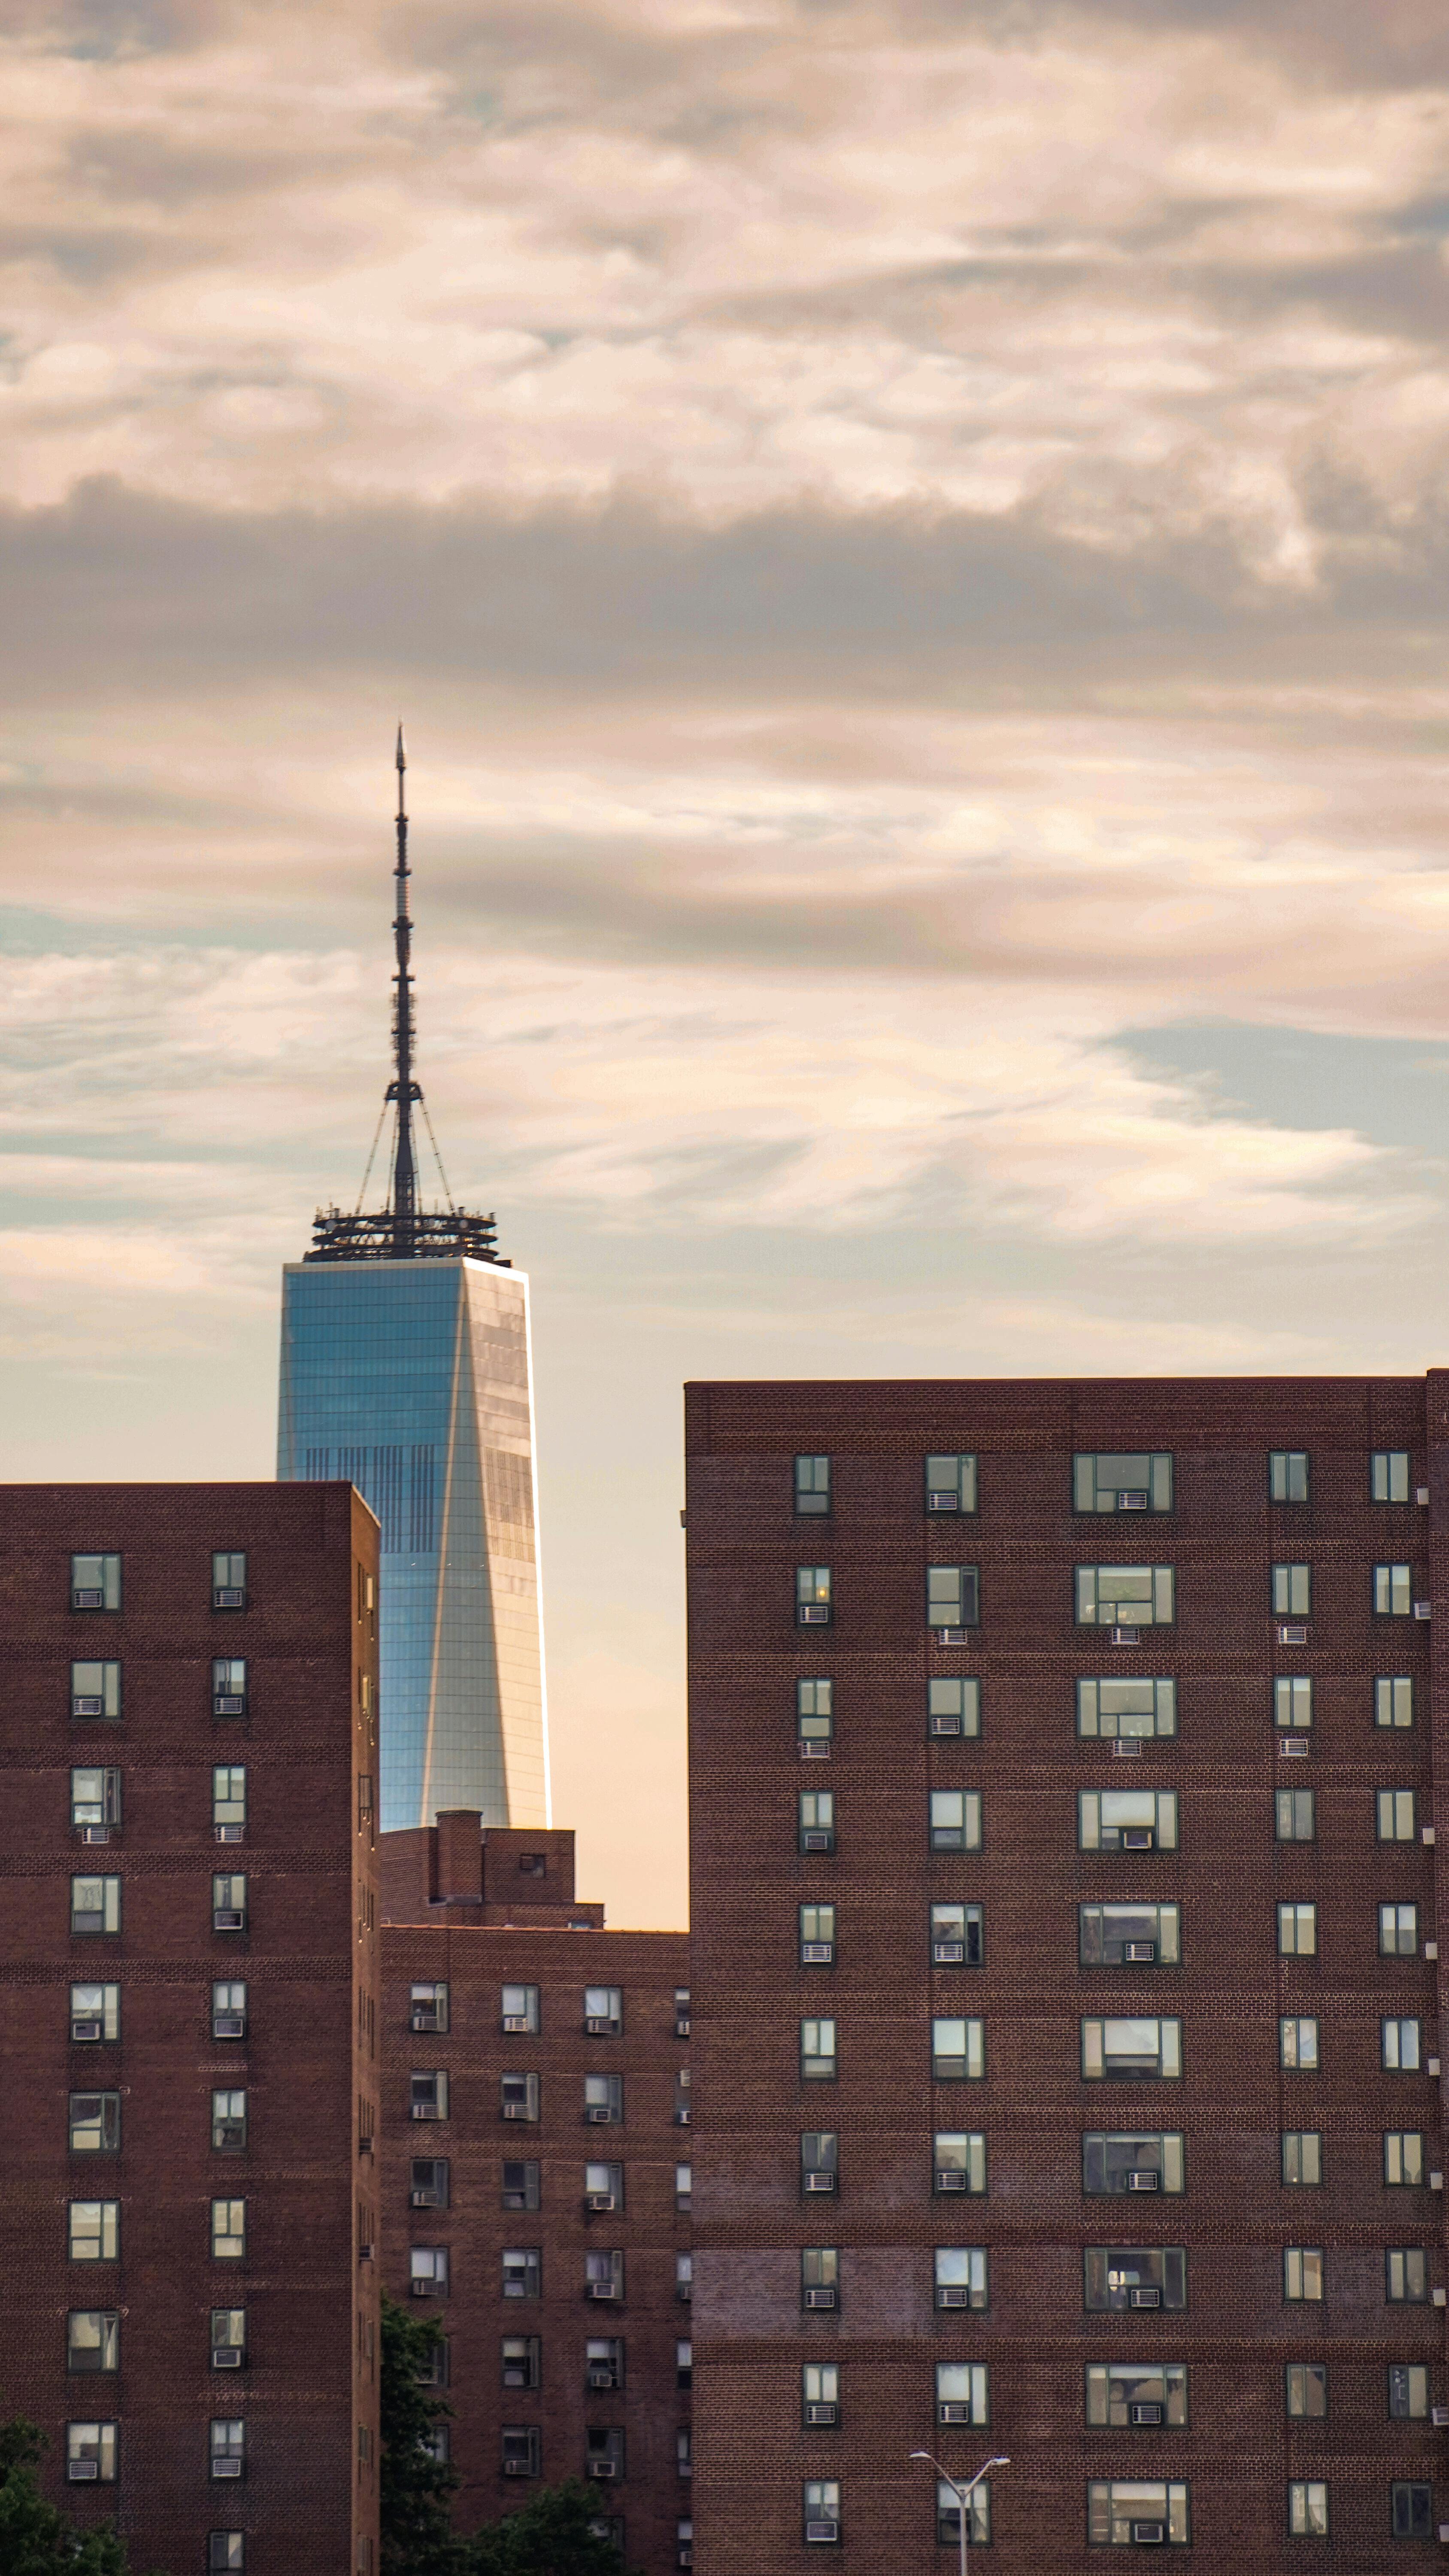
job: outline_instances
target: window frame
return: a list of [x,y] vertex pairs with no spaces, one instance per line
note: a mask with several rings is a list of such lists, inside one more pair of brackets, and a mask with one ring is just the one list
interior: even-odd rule
[[[1091,2015],[1079,2017],[1079,2069],[1082,2082],[1158,2083],[1183,2080],[1182,2021],[1180,2016]],[[1129,2029],[1156,2032],[1155,2065],[1147,2065],[1148,2049],[1131,2052],[1133,2063],[1127,2065],[1122,2047],[1109,2051],[1108,2032],[1115,2029],[1119,2034]],[[1114,2053],[1118,2063],[1108,2062]]]
[[1268,1455],[1269,1502],[1274,1506],[1304,1507],[1312,1500],[1311,1452],[1270,1451]]
[[[927,1516],[968,1516],[976,1514],[979,1500],[978,1453],[927,1453],[923,1458],[924,1507]],[[951,1471],[935,1479],[931,1476],[933,1468]]]
[[[94,1723],[121,1723],[124,1715],[123,1668],[121,1658],[72,1658],[70,1665],[70,1715],[73,1722]],[[99,1674],[99,1682],[81,1678]]]
[[796,1453],[793,1464],[793,1505],[795,1517],[831,1517],[833,1513],[833,1461],[831,1456],[811,1453]]
[[[1074,1452],[1072,1470],[1072,1512],[1077,1517],[1122,1517],[1135,1513],[1162,1519],[1175,1511],[1175,1452],[1150,1453]],[[1146,1470],[1145,1479],[1128,1483],[1102,1483],[1099,1463],[1124,1469],[1140,1465]],[[1142,1499],[1126,1501],[1128,1495]]]
[[[1122,1565],[1096,1562],[1073,1565],[1075,1624],[1079,1628],[1144,1631],[1177,1626],[1175,1565],[1145,1564]],[[1148,1577],[1149,1593],[1141,1596],[1103,1594],[1102,1577]],[[1112,1607],[1104,1609],[1104,1598]]]

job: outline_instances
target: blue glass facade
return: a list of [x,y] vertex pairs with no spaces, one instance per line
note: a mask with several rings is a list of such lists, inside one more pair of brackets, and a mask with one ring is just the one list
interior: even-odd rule
[[380,1678],[381,1821],[384,1831],[431,1823],[441,1808],[477,1808],[490,1825],[548,1824],[549,1792],[535,1486],[528,1284],[524,1274],[482,1262],[423,1260],[289,1265],[284,1271],[278,1462],[280,1480],[351,1479],[381,1523]]

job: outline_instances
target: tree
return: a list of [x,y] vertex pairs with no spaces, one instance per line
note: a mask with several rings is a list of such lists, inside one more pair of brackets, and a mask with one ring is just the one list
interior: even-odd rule
[[20,2416],[0,2424],[0,2576],[130,2576],[126,2545],[110,2524],[81,2531],[42,2496],[34,2469],[48,2443],[40,2429]]
[[468,2544],[465,2565],[469,2576],[626,2576],[625,2563],[615,2544],[598,2532],[599,2496],[580,2479],[570,2479],[554,2487],[542,2487],[515,2513],[479,2529]]
[[[452,2409],[429,2392],[434,2356],[443,2338],[437,2319],[416,2317],[383,2293],[381,2318],[380,2479],[381,2576],[467,2576],[468,2561],[451,2530],[449,2499],[460,2482],[456,2470],[435,2456],[433,2445],[439,2426],[451,2418]],[[2,2558],[0,2576],[7,2576]]]

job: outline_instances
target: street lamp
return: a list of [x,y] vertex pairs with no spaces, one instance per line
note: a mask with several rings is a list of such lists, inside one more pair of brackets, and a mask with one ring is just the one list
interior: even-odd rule
[[926,2461],[935,2469],[940,2480],[951,2488],[957,2497],[959,2513],[960,2559],[961,2576],[968,2576],[968,2537],[969,2503],[973,2491],[992,2470],[1009,2465],[1009,2458],[998,2455],[987,2460],[971,2480],[963,2484],[952,2477],[931,2454],[923,2450],[916,2450],[910,2455],[910,2459]]

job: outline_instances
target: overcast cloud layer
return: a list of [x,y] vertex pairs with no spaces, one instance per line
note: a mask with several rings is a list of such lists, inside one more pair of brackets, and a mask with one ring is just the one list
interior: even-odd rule
[[11,1475],[270,1473],[277,1276],[321,1199],[355,1196],[385,1074],[391,725],[410,719],[424,1079],[455,1189],[488,1205],[535,1284],[560,1812],[592,1819],[583,1872],[621,1919],[672,1920],[681,1906],[677,1386],[683,1374],[1414,1367],[1444,1356],[1449,980],[1449,21],[1434,0],[891,1],[559,0],[280,9],[79,4],[0,10],[0,789],[7,894],[0,988],[0,1341]]

